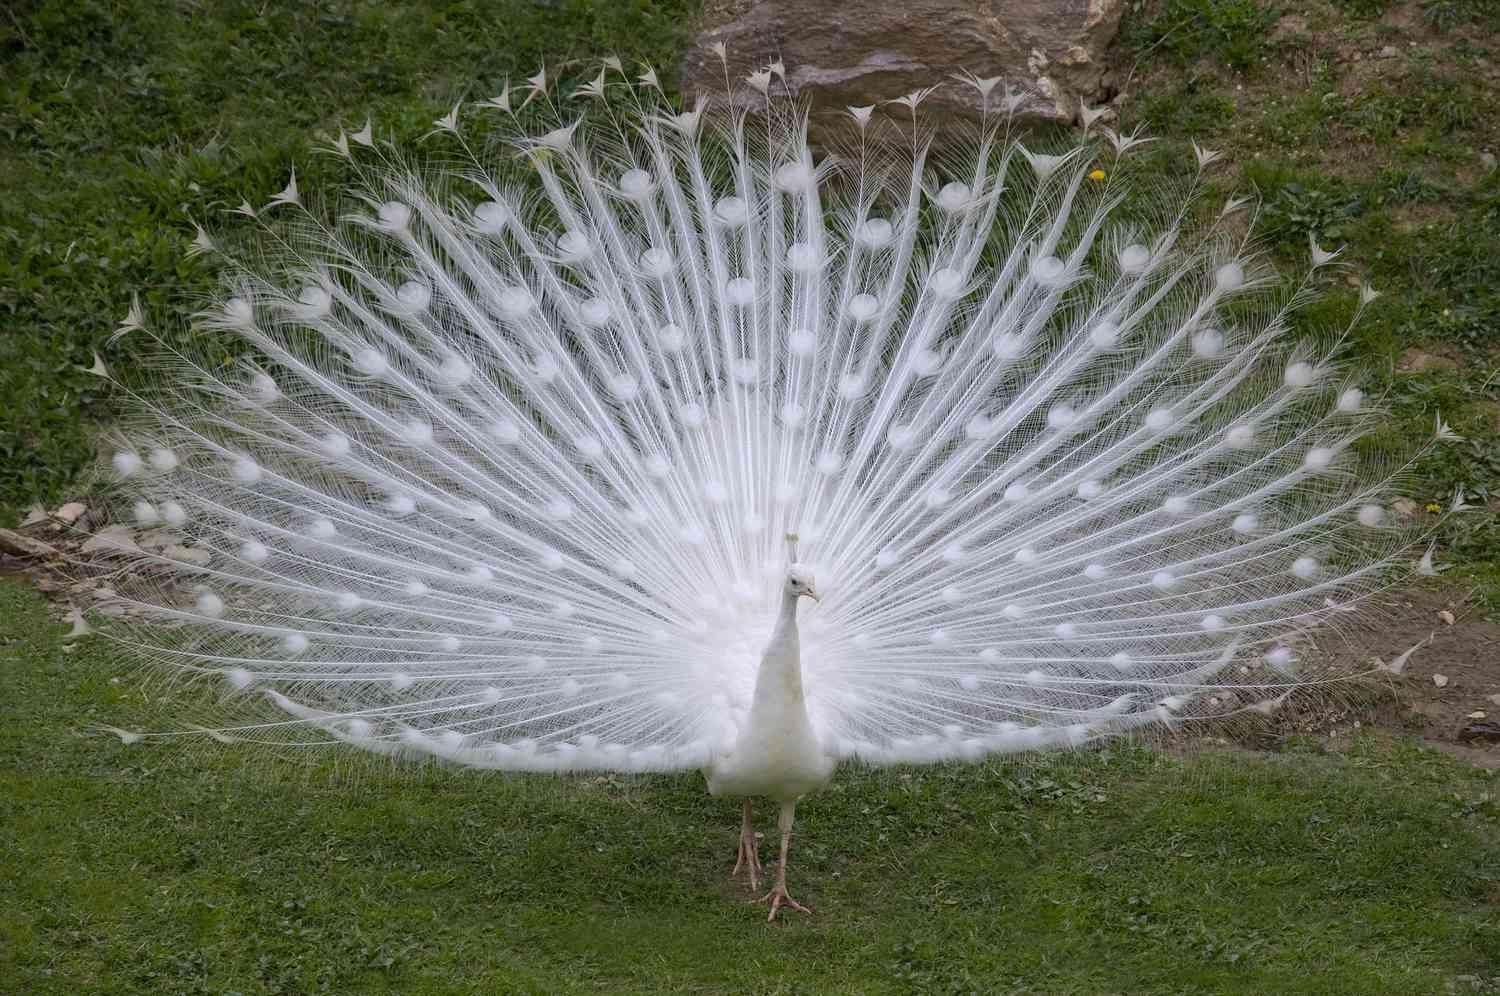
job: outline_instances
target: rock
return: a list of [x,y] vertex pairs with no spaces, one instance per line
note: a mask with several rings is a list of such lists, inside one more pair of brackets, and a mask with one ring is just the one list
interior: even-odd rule
[[1486,697],[1489,702],[1500,707],[1500,694],[1494,694]]
[[[982,78],[999,76],[1037,96],[1027,111],[1051,120],[1072,121],[1081,101],[1104,102],[1105,50],[1117,31],[1124,0],[1089,0],[1085,3],[1056,4],[1033,0],[989,0],[976,4],[953,0],[848,0],[839,4],[813,0],[707,0],[700,33],[682,61],[681,83],[684,93],[716,97],[724,92],[724,68],[715,46],[724,44],[731,80],[739,80],[779,59],[785,65],[787,85],[800,96],[810,97],[815,108],[835,109],[876,104],[944,83],[924,106],[970,114],[981,108],[981,95],[972,87],[952,84],[953,74],[970,73]],[[991,108],[1004,93],[999,91],[990,97]]]
[[1439,688],[1443,688],[1447,686],[1449,682],[1449,678],[1445,675],[1436,673],[1431,676],[1435,686]]
[[1445,624],[1450,626],[1455,624],[1456,618],[1451,611],[1444,609],[1437,613],[1438,618]]
[[1391,506],[1393,510],[1399,515],[1403,517],[1412,517],[1416,512],[1418,507],[1415,501],[1405,497],[1401,497],[1392,501]]
[[1466,718],[1473,719],[1485,719],[1487,715],[1486,711],[1477,710],[1468,714]]
[[1398,49],[1395,46],[1387,45],[1381,48],[1378,53],[1378,57],[1383,59],[1394,58],[1400,54]]
[[1500,722],[1486,720],[1469,723],[1458,734],[1458,739],[1463,742],[1469,742],[1500,743]]
[[1486,170],[1495,170],[1497,163],[1497,158],[1495,154],[1487,150],[1480,153],[1480,161]]
[[81,502],[69,502],[60,507],[51,514],[53,518],[65,525],[73,525],[88,511],[87,506]]

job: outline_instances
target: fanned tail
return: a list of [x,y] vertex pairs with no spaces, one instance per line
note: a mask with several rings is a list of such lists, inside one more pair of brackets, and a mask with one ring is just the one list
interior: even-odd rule
[[1293,675],[1295,636],[1376,586],[1407,538],[1382,511],[1391,478],[1362,471],[1357,445],[1375,412],[1329,350],[1288,344],[1289,315],[1309,298],[1312,280],[1275,295],[1271,271],[1221,223],[1193,227],[1195,188],[1166,211],[1142,209],[1127,136],[1043,155],[1010,138],[1018,96],[971,80],[995,106],[968,140],[935,148],[911,97],[886,126],[867,108],[852,109],[852,136],[831,156],[809,146],[805,113],[773,91],[774,72],[749,80],[757,108],[673,110],[648,76],[634,86],[607,70],[581,90],[595,110],[538,131],[520,107],[548,102],[544,81],[486,102],[508,133],[496,154],[469,153],[453,115],[436,123],[461,152],[461,165],[433,179],[382,158],[369,131],[339,138],[338,152],[366,165],[358,206],[332,227],[304,208],[294,182],[271,207],[296,219],[271,229],[272,264],[238,269],[234,291],[201,324],[248,347],[246,360],[227,366],[173,353],[113,463],[137,487],[136,519],[191,535],[195,562],[156,557],[172,583],[118,597],[181,629],[139,628],[131,636],[150,656],[223,679],[242,698],[270,703],[273,715],[217,729],[222,736],[279,743],[334,742],[502,768],[656,770],[699,765],[734,742],[745,720],[784,565],[780,536],[799,533],[826,600],[804,620],[804,667],[812,718],[835,753],[878,761],[927,760],[1077,742],[1175,716],[1225,713],[1275,700],[1310,675]]

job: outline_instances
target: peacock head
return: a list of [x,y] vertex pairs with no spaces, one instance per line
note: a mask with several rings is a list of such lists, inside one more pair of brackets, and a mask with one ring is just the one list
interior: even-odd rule
[[816,590],[813,577],[809,572],[794,563],[789,571],[785,587],[786,593],[793,598],[808,597],[820,602],[820,597]]

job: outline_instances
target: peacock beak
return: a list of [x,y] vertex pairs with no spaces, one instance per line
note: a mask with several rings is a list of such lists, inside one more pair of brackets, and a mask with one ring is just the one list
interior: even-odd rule
[[803,594],[816,602],[820,602],[821,599],[818,593],[809,587]]

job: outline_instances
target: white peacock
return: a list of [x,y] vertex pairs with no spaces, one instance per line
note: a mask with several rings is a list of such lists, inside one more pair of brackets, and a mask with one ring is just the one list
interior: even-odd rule
[[[1331,350],[1286,334],[1314,279],[1283,288],[1226,218],[1192,224],[1200,182],[1162,209],[1158,180],[1132,166],[1139,137],[1104,131],[1059,154],[1036,154],[1010,135],[1022,97],[990,80],[969,80],[988,109],[975,133],[934,146],[912,95],[888,119],[854,107],[849,142],[836,154],[816,155],[775,65],[724,112],[673,109],[650,73],[631,82],[612,64],[580,92],[595,105],[581,122],[535,126],[552,102],[544,75],[479,107],[511,133],[504,149],[424,177],[389,162],[368,128],[335,144],[365,174],[356,209],[332,225],[304,207],[295,183],[259,212],[269,236],[202,324],[250,347],[229,367],[169,353],[164,382],[141,396],[112,464],[133,489],[137,520],[183,530],[208,558],[192,564],[143,553],[174,578],[157,592],[118,596],[161,622],[130,633],[151,658],[228,680],[232,703],[274,709],[217,725],[220,740],[331,744],[520,771],[703,769],[711,792],[746,799],[737,871],[760,875],[749,797],[779,804],[781,847],[770,912],[790,903],[784,872],[795,804],[844,762],[933,762],[1082,744],[1150,724],[1270,709],[1313,674],[1297,671],[1296,638],[1379,585],[1408,540],[1385,513],[1390,477],[1365,471],[1353,448],[1376,414]],[[464,151],[456,113],[438,121],[439,137]],[[506,178],[518,156],[530,180]],[[1313,272],[1333,260],[1314,246]],[[1215,156],[1199,150],[1199,180]]]

